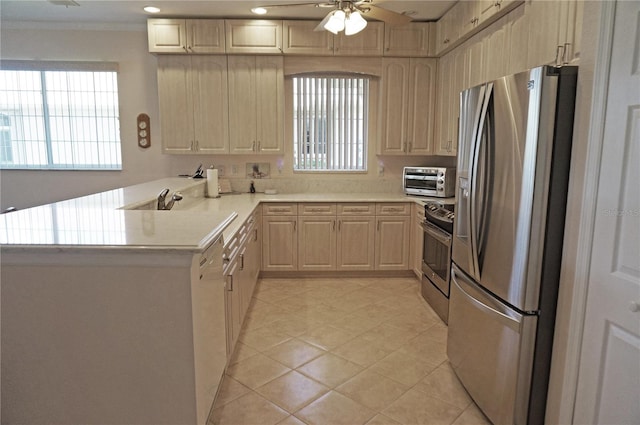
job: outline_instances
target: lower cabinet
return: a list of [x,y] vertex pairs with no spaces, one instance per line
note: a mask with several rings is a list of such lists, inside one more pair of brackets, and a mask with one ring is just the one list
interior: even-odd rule
[[232,354],[236,344],[255,288],[261,265],[261,231],[260,208],[259,206],[242,225],[231,240],[226,243],[224,254],[224,266],[223,271],[225,279],[225,310],[227,345],[227,351],[228,357]]
[[410,270],[409,260],[410,244],[410,203],[315,203],[281,204],[264,204],[263,215],[263,257],[262,271],[349,271],[388,270]]
[[412,206],[411,227],[412,227],[411,232],[411,267],[418,279],[421,279],[422,275],[422,266],[423,252],[424,234],[421,225],[425,221],[424,206],[416,204]]

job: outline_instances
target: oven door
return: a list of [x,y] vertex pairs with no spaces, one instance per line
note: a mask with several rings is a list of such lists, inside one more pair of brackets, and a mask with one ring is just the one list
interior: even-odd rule
[[446,297],[449,297],[450,266],[450,259],[452,236],[448,233],[434,225],[426,221],[420,224],[424,232],[422,271]]
[[405,175],[404,180],[404,186],[405,192],[409,193],[413,193],[426,195],[437,196],[438,193],[437,188],[437,175]]

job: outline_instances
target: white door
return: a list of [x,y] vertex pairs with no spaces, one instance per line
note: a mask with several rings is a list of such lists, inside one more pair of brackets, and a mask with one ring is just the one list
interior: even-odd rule
[[640,2],[618,1],[616,11],[609,81],[609,88],[602,148],[602,157],[596,205],[596,213],[586,313],[573,423],[580,424],[640,424],[640,152]]

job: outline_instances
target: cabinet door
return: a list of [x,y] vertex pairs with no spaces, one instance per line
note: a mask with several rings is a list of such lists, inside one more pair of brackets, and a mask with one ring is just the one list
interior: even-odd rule
[[508,55],[509,59],[508,64],[507,75],[518,73],[527,70],[527,57],[529,37],[529,15],[525,13],[526,6],[522,5],[507,15],[509,28],[508,33]]
[[463,85],[466,88],[474,87],[486,81],[484,73],[485,71],[483,45],[482,40],[477,40],[477,41],[469,45],[466,52],[467,57],[466,60],[466,65],[463,78],[465,82]]
[[147,21],[148,39],[148,44],[149,52],[156,53],[186,53],[187,40],[186,21],[183,19],[150,19]]
[[362,31],[356,34],[348,36],[344,35],[344,32],[340,32],[334,39],[334,55],[347,56],[382,56],[384,43],[384,22],[375,22],[369,21],[367,27]]
[[436,154],[441,155],[447,152],[447,149],[451,142],[449,135],[449,108],[452,78],[452,56],[448,54],[438,59],[438,86],[436,108],[436,126],[434,139],[436,146]]
[[293,216],[265,216],[263,219],[263,253],[262,257],[263,270],[268,271],[293,271],[297,270],[297,217]]
[[463,1],[459,2],[460,6],[459,19],[460,37],[463,37],[468,34],[474,31],[475,28],[479,25],[480,21],[480,7],[483,2],[481,1]]
[[338,216],[337,249],[337,270],[374,270],[375,254],[375,216]]
[[276,20],[225,20],[226,44],[226,53],[246,54],[250,53],[263,54],[282,54],[282,21]]
[[461,3],[465,2],[457,2],[436,24],[436,52],[439,56],[443,52],[451,48],[458,39],[459,37],[461,12],[463,7],[466,7]]
[[564,2],[558,1],[532,0],[525,5],[527,14],[529,15],[529,40],[534,41],[528,44],[528,61],[527,68],[531,68],[547,64],[556,64],[559,55],[561,55],[561,44],[559,40],[559,35],[561,16],[561,7]]
[[384,56],[417,57],[426,57],[430,55],[430,45],[432,44],[431,35],[433,29],[434,23],[424,22],[413,22],[408,24],[397,26],[385,25]]
[[409,72],[409,91],[408,96],[409,104],[407,128],[408,146],[409,153],[413,155],[429,155],[433,153],[433,138],[434,134],[436,90],[437,62],[435,59],[417,59],[411,58]]
[[397,216],[395,217],[376,217],[375,270],[409,270],[410,229],[410,216]]
[[186,20],[187,36],[187,52],[192,53],[205,54],[218,53],[225,54],[225,41],[224,20],[204,19],[190,19]]
[[225,277],[225,308],[227,339],[227,353],[230,357],[234,350],[241,328],[241,299],[237,280],[238,265],[235,259],[226,270]]
[[424,206],[415,204],[412,207],[412,228],[410,236],[411,238],[411,250],[410,254],[411,262],[411,266],[417,278],[421,280],[422,274],[422,265],[423,251],[424,233],[420,224],[424,222]]
[[399,154],[406,154],[408,141],[406,132],[408,116],[407,112],[409,89],[409,59],[389,59],[383,58],[382,103],[383,107],[381,124],[380,153],[384,155]]
[[256,71],[255,64],[256,58],[252,56],[228,56],[228,65],[229,115],[229,129],[230,153],[241,154],[251,154],[255,153],[257,141],[256,136],[257,115],[256,100]]
[[484,77],[486,81],[491,81],[504,76],[507,74],[509,60],[508,55],[509,51],[508,47],[509,33],[508,35],[509,26],[507,25],[508,17],[505,16],[496,22],[489,30],[483,41],[483,49]]
[[317,216],[311,217],[305,216],[298,218],[299,227],[298,238],[298,270],[336,270],[336,216]]
[[461,49],[457,49],[452,52],[453,57],[452,68],[452,77],[449,109],[450,113],[449,118],[449,136],[450,142],[444,155],[453,156],[457,156],[458,134],[460,107],[460,94],[463,89],[464,81],[464,73],[467,58],[465,52]]
[[579,62],[581,47],[582,19],[584,11],[584,1],[572,0],[574,1],[564,1],[561,5],[561,16],[560,41],[563,45],[563,51],[562,64],[575,64]]
[[280,154],[284,152],[283,145],[284,117],[284,89],[283,56],[257,56],[256,61],[256,106],[257,110],[256,117],[256,130],[257,142],[256,151],[265,154]]
[[283,54],[294,54],[332,56],[334,40],[333,34],[327,31],[314,31],[320,21],[297,21],[285,20],[283,23]]
[[192,87],[191,74],[191,58],[187,56],[163,55],[158,57],[158,87],[160,118],[163,151],[169,153],[192,153],[195,142],[194,135]]
[[209,154],[228,153],[229,148],[227,74],[227,56],[193,56],[192,60],[193,88],[192,88],[194,104],[193,110],[194,116],[195,147],[198,152]]

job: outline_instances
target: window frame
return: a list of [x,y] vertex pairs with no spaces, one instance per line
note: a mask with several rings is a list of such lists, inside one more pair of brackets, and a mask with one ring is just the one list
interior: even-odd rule
[[[4,171],[13,170],[62,171],[119,171],[123,170],[122,145],[122,139],[120,98],[119,65],[114,62],[59,61],[1,60],[0,65],[0,70],[9,71],[40,72],[41,81],[47,76],[43,73],[60,71],[65,72],[85,72],[89,73],[100,72],[115,73],[115,106],[111,109],[115,114],[110,117],[115,120],[116,127],[111,129],[118,138],[107,141],[103,139],[93,143],[102,143],[106,145],[115,144],[109,148],[114,149],[115,159],[111,164],[68,162],[57,164],[52,155],[54,139],[53,141],[48,129],[54,125],[48,114],[47,98],[50,94],[46,88],[40,87],[43,112],[40,118],[45,128],[45,132],[42,142],[47,152],[46,163],[40,164],[33,163],[16,165],[0,163],[0,170]],[[97,121],[100,116],[87,116],[88,119]],[[93,91],[88,93],[97,93],[95,86]],[[71,116],[76,119],[82,116]]]

